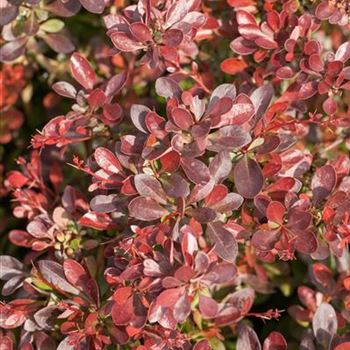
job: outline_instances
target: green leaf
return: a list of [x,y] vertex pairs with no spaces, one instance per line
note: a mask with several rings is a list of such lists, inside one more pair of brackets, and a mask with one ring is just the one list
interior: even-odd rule
[[60,31],[64,28],[64,22],[60,20],[56,19],[51,19],[41,24],[40,28],[43,30],[43,31],[51,33],[56,33]]

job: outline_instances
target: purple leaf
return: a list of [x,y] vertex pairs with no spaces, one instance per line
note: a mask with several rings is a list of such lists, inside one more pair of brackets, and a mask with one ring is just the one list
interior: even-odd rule
[[152,221],[160,218],[170,213],[158,204],[154,199],[143,197],[137,197],[132,200],[129,204],[129,215],[139,220],[146,221]]
[[218,118],[218,122],[215,122],[211,127],[218,127],[228,125],[241,125],[249,121],[253,116],[255,112],[254,106],[250,98],[244,94],[240,94],[233,103],[232,107],[229,111]]
[[13,6],[10,4],[6,4],[6,2],[5,1],[3,6],[3,3],[1,7],[0,26],[4,26],[9,23],[16,18],[16,17],[18,13],[18,8],[17,6]]
[[211,222],[216,218],[216,214],[214,210],[210,208],[207,208],[204,207],[200,208],[191,208],[187,210],[187,214],[188,214],[200,223],[204,224],[205,223]]
[[210,163],[209,166],[209,170],[211,175],[215,180],[216,183],[220,183],[228,177],[231,171],[232,167],[232,163],[229,152],[219,152],[213,159]]
[[148,197],[153,199],[157,202],[162,204],[166,204],[167,202],[166,195],[159,181],[150,175],[146,174],[137,174],[134,178],[135,185],[136,189],[140,195],[144,197]]
[[0,61],[3,62],[10,62],[16,59],[22,55],[23,55],[25,51],[25,47],[27,40],[25,39],[20,39],[6,43],[0,47]]
[[[226,283],[230,281],[236,276],[237,272],[235,265],[231,263],[224,262],[219,264],[211,265],[211,266],[207,272],[202,278],[202,282],[209,286],[213,284],[221,284]],[[198,254],[197,253],[196,260],[196,264],[197,262],[197,258]]]
[[161,77],[156,80],[155,87],[157,95],[161,96],[165,98],[179,97],[180,96],[182,91],[176,81],[170,78],[166,77]]
[[44,7],[50,12],[51,12],[56,15],[62,17],[70,17],[76,14],[77,14],[81,7],[81,5],[79,1],[74,0],[70,0],[64,1],[56,0],[44,5],[46,6]]
[[238,333],[238,337],[236,347],[237,350],[261,350],[261,345],[257,336],[254,330],[248,326],[244,325],[239,328]]
[[109,213],[120,210],[122,206],[122,203],[118,195],[112,194],[108,195],[98,195],[93,198],[90,203],[90,206],[93,211],[100,213]]
[[238,246],[232,234],[227,230],[223,227],[222,223],[218,222],[208,223],[207,228],[207,234],[210,240],[215,246],[215,250],[216,254],[224,260],[229,261],[227,262],[235,263],[236,258],[238,253]]
[[24,267],[22,263],[15,258],[7,255],[1,255],[0,258],[0,279],[3,280],[7,280],[14,276],[22,275],[24,273],[22,272]]
[[47,44],[50,48],[58,53],[68,54],[74,51],[75,47],[71,40],[66,36],[62,34],[52,33],[54,34],[46,34],[43,38],[43,39]]
[[42,328],[46,330],[50,330],[54,327],[56,319],[60,312],[57,306],[55,305],[51,305],[43,308],[38,311],[34,314],[34,318],[37,324]]
[[147,127],[145,123],[145,118],[148,113],[152,111],[146,106],[135,104],[131,106],[130,112],[130,116],[132,120],[132,121],[136,128],[146,134],[148,134],[149,133]]
[[256,161],[252,159],[245,155],[235,166],[233,173],[234,181],[236,187],[239,194],[246,198],[253,198],[260,192],[263,187],[264,181],[263,175],[259,165]]
[[335,186],[337,181],[337,177],[335,169],[332,165],[325,165],[320,168],[317,168],[311,182],[311,187],[313,194],[313,199],[316,204],[320,202],[329,196],[333,190]]
[[232,99],[233,100],[236,96],[236,90],[235,85],[231,84],[222,84],[217,87],[214,90],[211,95],[207,109],[207,110],[211,110],[213,107],[218,101],[219,100],[224,97],[228,97]]
[[272,99],[274,92],[274,91],[271,85],[263,85],[257,89],[251,94],[250,98],[253,103],[255,110],[255,114],[251,122],[251,123],[254,127],[258,121],[263,117]]
[[175,173],[170,176],[170,177],[163,180],[164,188],[168,196],[176,198],[185,198],[189,195],[190,191],[189,184],[183,177]]
[[176,107],[171,111],[171,115],[174,122],[178,127],[184,130],[188,129],[192,126],[194,122],[190,112],[183,108],[180,108]]
[[304,254],[308,254],[308,255],[313,253],[317,251],[318,243],[315,234],[311,231],[313,230],[305,230],[303,231],[293,231],[296,235],[295,244],[295,248],[300,252]]
[[273,231],[259,230],[254,233],[254,234],[252,238],[251,243],[254,247],[262,251],[270,251],[274,248],[275,244],[279,239],[279,232],[277,231]]
[[217,132],[211,133],[208,137],[208,142],[207,149],[218,152],[223,151],[233,151],[238,148],[240,148],[246,145],[251,142],[251,137],[249,133],[243,130],[240,126],[236,125],[230,125],[220,128]]
[[103,12],[105,8],[105,1],[103,0],[79,0],[82,6],[88,11],[92,13],[99,14]]
[[188,199],[188,203],[198,202],[199,201],[205,198],[212,190],[215,184],[214,180],[212,178],[209,182],[203,185],[199,184],[195,185],[192,190]]
[[173,48],[175,48],[179,46],[183,40],[184,36],[182,31],[178,29],[170,29],[165,32],[162,37],[162,43],[166,46]]
[[236,53],[242,55],[249,55],[253,53],[253,52],[257,50],[257,47],[255,43],[251,41],[247,40],[242,37],[239,37],[235,39],[230,43],[230,48]]
[[127,71],[124,71],[116,75],[114,75],[108,82],[105,91],[106,96],[107,96],[111,97],[115,95],[122,89],[126,82],[128,78],[128,74]]
[[181,166],[189,180],[196,184],[202,184],[202,185],[210,181],[210,173],[208,167],[202,162],[196,159],[192,158],[181,158]]
[[194,345],[193,350],[211,350],[211,348],[209,344],[208,340],[204,339],[205,340],[201,340]]
[[72,285],[68,282],[64,274],[63,267],[59,264],[53,261],[49,260],[41,260],[37,262],[38,268],[41,275],[48,284],[59,291],[66,292],[71,294],[78,295],[79,291]]

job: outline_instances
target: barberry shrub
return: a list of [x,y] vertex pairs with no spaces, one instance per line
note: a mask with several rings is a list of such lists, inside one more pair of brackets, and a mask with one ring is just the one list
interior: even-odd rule
[[94,0],[4,0],[0,2],[2,32],[1,36],[0,157],[1,236],[0,277],[2,300],[0,304],[0,350],[171,350],[222,350],[226,349],[247,350],[350,350],[350,6],[348,0]]

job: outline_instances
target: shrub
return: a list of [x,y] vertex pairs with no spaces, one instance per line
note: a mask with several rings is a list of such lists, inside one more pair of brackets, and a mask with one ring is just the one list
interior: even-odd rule
[[244,0],[211,1],[189,0],[90,1],[86,0],[22,1],[2,1],[0,60],[5,63],[1,72],[0,189],[3,216],[0,273],[3,300],[0,304],[0,350],[90,350],[135,349],[253,350],[320,349],[344,350],[350,348],[350,157],[350,35],[348,1]]

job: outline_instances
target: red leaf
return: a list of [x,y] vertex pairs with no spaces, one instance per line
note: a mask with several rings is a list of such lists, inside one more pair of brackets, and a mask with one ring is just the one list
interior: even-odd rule
[[115,227],[115,225],[113,221],[110,216],[109,217],[106,213],[88,212],[82,216],[79,220],[79,224],[99,230],[104,230],[109,229]]
[[70,66],[71,72],[76,81],[82,85],[85,89],[92,89],[96,82],[96,77],[95,73],[90,64],[82,55],[76,52],[71,56],[70,61]]
[[145,47],[143,44],[138,42],[125,33],[123,32],[113,32],[111,35],[111,39],[116,48],[123,52],[131,52],[139,50]]
[[229,59],[225,59],[220,65],[221,70],[225,73],[232,75],[234,75],[243,71],[248,67],[244,60],[236,58],[227,58]]
[[202,295],[199,298],[199,309],[201,313],[205,319],[210,319],[214,318],[217,314],[219,309],[218,304],[215,300],[210,297]]
[[333,284],[334,286],[333,274],[331,270],[328,267],[321,263],[317,263],[313,264],[312,269],[313,275],[317,283],[318,283],[324,288],[331,288]]
[[337,104],[333,97],[328,97],[323,103],[322,107],[326,114],[332,115],[336,113],[337,111]]
[[[211,350],[211,348],[208,341],[206,340],[201,340],[195,344],[193,348],[193,350]],[[346,349],[342,349],[340,350],[344,350]],[[6,348],[5,350],[7,350]]]
[[176,107],[171,111],[171,115],[174,122],[178,127],[184,130],[188,130],[193,124],[194,122],[191,113],[189,112],[185,109]]
[[333,349],[336,350],[346,350],[350,349],[350,342],[345,342],[343,343],[338,345]]
[[265,340],[263,346],[263,350],[286,350],[287,348],[287,343],[285,339],[281,333],[277,332],[271,332],[267,338]]
[[97,147],[95,151],[94,156],[97,163],[103,170],[116,174],[118,174],[123,171],[123,169],[118,159],[113,152],[103,147]]
[[131,32],[136,39],[141,42],[152,41],[152,35],[149,29],[144,23],[140,22],[134,22],[136,23],[132,23],[129,28]]
[[298,232],[294,231],[295,234],[296,232],[295,248],[300,252],[304,254],[309,254],[314,253],[317,249],[318,245],[316,237],[314,233],[310,230],[306,230],[304,231],[300,231]]
[[162,42],[164,45],[169,47],[174,48],[178,47],[181,43],[184,37],[183,33],[181,30],[177,29],[170,29],[165,32],[162,37]]
[[267,208],[266,215],[268,219],[269,220],[280,225],[283,223],[283,218],[286,210],[284,206],[279,202],[275,201],[271,202],[270,202]]
[[62,266],[56,262],[48,260],[41,260],[37,262],[38,266],[38,269],[41,275],[48,284],[59,291],[61,291],[77,295],[79,294],[79,291],[71,284],[67,281],[65,276],[64,271]]
[[64,272],[67,279],[70,283],[76,287],[81,291],[87,296],[91,298],[91,301],[98,305],[99,301],[99,292],[97,284],[95,280],[91,278],[89,274],[85,270],[79,263],[72,259],[68,259],[64,261],[63,266]]

